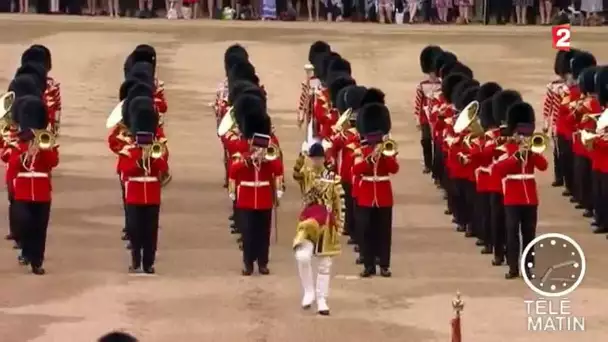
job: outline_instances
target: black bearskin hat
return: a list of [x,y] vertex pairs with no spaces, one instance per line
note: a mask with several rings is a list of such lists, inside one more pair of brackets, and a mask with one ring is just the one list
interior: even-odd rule
[[311,145],[308,151],[308,156],[312,158],[319,157],[325,157],[325,151],[322,144],[320,143],[315,143]]
[[583,70],[580,74],[577,81],[580,89],[582,93],[588,94],[595,93],[595,78],[597,71],[598,73],[599,68],[594,66],[595,67],[589,67]]
[[481,86],[475,100],[476,100],[481,103],[483,101],[490,98],[496,93],[502,90],[501,86],[495,82],[487,82],[482,85]]
[[357,120],[357,131],[363,136],[380,131],[383,134],[389,134],[391,127],[390,113],[388,109],[385,105],[378,103],[370,103],[365,105],[360,109]]
[[131,117],[129,112],[130,105],[134,98],[141,97],[145,97],[149,98],[153,100],[154,91],[151,87],[144,83],[140,82],[136,82],[129,90],[123,104],[122,109],[122,115],[123,123],[126,127],[130,127],[131,123]]
[[156,112],[153,98],[145,96],[137,96],[131,100],[128,106],[128,111],[130,124],[129,128],[132,134],[135,134],[139,132],[146,132],[155,134],[158,126],[158,122],[159,118]]
[[231,84],[229,88],[228,101],[229,104],[234,104],[236,100],[240,95],[244,94],[248,94],[255,95],[259,97],[265,101],[265,95],[263,91],[260,87],[253,83],[249,81],[245,80],[236,80]]
[[224,58],[225,62],[227,58],[230,55],[238,55],[246,60],[250,59],[247,51],[244,47],[239,44],[233,44],[226,49],[224,54]]
[[478,114],[481,126],[484,130],[488,130],[497,127],[498,125],[494,119],[493,115],[492,106],[493,102],[491,98],[487,98],[489,99],[483,100],[480,104],[480,106]]
[[47,74],[46,70],[41,64],[33,63],[27,63],[18,68],[15,77],[22,75],[29,75],[33,76],[42,93],[46,90],[47,82]]
[[[330,67],[331,63],[335,60],[341,59],[341,57],[338,53],[334,52],[329,52],[328,54],[318,55],[320,60],[319,65],[319,72],[320,72],[317,76],[321,81],[321,82],[325,84],[329,75],[330,71]],[[317,66],[315,64],[315,71],[317,70]]]
[[19,115],[22,111],[21,108],[30,96],[25,95],[27,96],[18,97],[17,96],[12,104],[10,114],[11,121],[17,124],[18,125],[20,121]]
[[454,73],[460,73],[465,75],[470,78],[473,78],[473,71],[467,66],[459,62],[455,62],[457,63],[448,64],[444,65],[444,66],[439,72],[440,77],[444,78]]
[[26,95],[21,98],[23,102],[18,107],[19,112],[17,114],[19,125],[21,130],[30,129],[46,129],[48,125],[48,118],[46,110],[46,105],[40,97],[30,95]]
[[[140,83],[144,85],[146,85],[137,79],[130,78],[132,79],[126,79],[121,85],[119,89],[119,101],[122,101],[126,99],[130,91],[136,84]],[[150,88],[147,84],[146,87]]]
[[470,78],[463,74],[458,73],[454,73],[442,79],[441,90],[443,96],[448,103],[452,103],[451,100],[454,89],[459,83]]
[[470,79],[466,78],[468,79],[463,80],[456,85],[453,90],[451,96],[450,100],[452,104],[453,104],[457,107],[457,109],[460,104],[459,102],[460,98],[464,92],[468,89],[472,87],[479,87],[479,82],[475,80]]
[[323,41],[316,41],[310,46],[308,56],[308,61],[312,64],[314,64],[315,58],[318,54],[327,53],[331,52],[331,48],[328,43],[327,43]]
[[155,86],[154,68],[153,65],[147,62],[138,62],[133,64],[129,71],[127,78],[133,78],[145,83],[153,87]]
[[339,113],[343,113],[344,112],[349,108],[346,102],[346,98],[349,91],[350,91],[356,87],[356,85],[349,85],[339,90],[334,105],[335,108],[337,108]]
[[238,64],[242,64],[249,63],[248,59],[244,56],[239,54],[230,54],[225,57],[224,62],[224,68],[226,77],[228,77],[231,69],[236,65]]
[[242,132],[243,136],[247,139],[251,139],[256,134],[271,135],[271,121],[269,116],[264,113],[251,113],[243,118],[243,128]]
[[111,332],[101,337],[97,342],[139,342],[136,338],[129,334],[121,332]]
[[456,109],[460,111],[464,109],[470,102],[475,101],[475,100],[480,88],[478,85],[473,85],[463,90],[456,99],[454,104]]
[[[345,94],[344,101],[347,108],[352,108],[353,112],[359,110],[365,102],[363,102],[366,97],[368,90],[365,86],[353,86],[349,88],[347,93]],[[384,99],[382,96],[382,101],[374,101],[377,102],[384,103]],[[371,88],[375,91],[382,92],[374,88]]]
[[38,64],[44,67],[47,72],[49,70],[48,67],[49,62],[47,59],[46,53],[43,49],[34,47],[30,47],[24,51],[21,57],[21,66],[29,63]]
[[422,49],[420,56],[420,65],[422,73],[427,74],[435,71],[433,67],[434,65],[434,61],[437,55],[443,51],[439,46],[433,45],[429,45]]
[[259,117],[267,115],[266,110],[266,105],[265,101],[257,96],[249,94],[243,94],[238,97],[233,105],[233,111],[235,118],[236,123],[240,131],[244,132],[246,128],[245,126],[245,118],[251,116],[257,116]]
[[9,85],[8,90],[14,92],[16,98],[27,95],[33,95],[42,98],[42,92],[38,85],[34,76],[28,74],[24,74],[16,77],[17,78],[13,79]]
[[377,88],[368,88],[361,99],[360,103],[360,107],[370,103],[379,103],[384,105],[385,103],[385,93],[381,90]]
[[582,51],[574,55],[574,56],[571,60],[571,70],[573,78],[576,80],[584,69],[589,67],[596,66],[597,62],[595,58],[591,53]]
[[443,51],[440,53],[436,54],[434,59],[433,62],[433,71],[438,74],[443,66],[446,65],[452,64],[457,62],[457,58],[456,55],[448,51]]
[[50,49],[44,45],[39,44],[35,44],[30,47],[30,48],[34,48],[39,49],[43,51],[45,56],[45,61],[44,65],[48,72],[52,69],[52,55]]
[[157,58],[155,49],[151,46],[146,44],[141,44],[136,47],[132,53],[132,60],[133,64],[140,62],[149,62],[153,67],[153,71],[156,67],[156,58]]
[[555,75],[559,76],[563,76],[561,61],[563,60],[564,56],[563,56],[566,52],[567,51],[559,50],[558,50],[555,56],[554,63],[554,71]]
[[571,64],[571,60],[576,54],[580,52],[581,51],[574,49],[569,50],[571,51],[567,51],[562,54],[557,56],[558,59],[559,69],[562,73],[562,75],[566,75],[572,73]]
[[228,74],[228,78],[229,84],[237,80],[246,80],[251,82],[257,85],[259,84],[259,78],[257,77],[255,69],[253,65],[247,61],[241,61],[233,65]]
[[530,132],[534,132],[535,118],[534,111],[531,105],[525,102],[518,101],[509,106],[506,112],[507,120],[507,126],[509,133],[513,134],[518,130],[518,126],[526,126],[526,131]]
[[329,65],[328,74],[337,73],[345,73],[349,75],[351,75],[352,74],[351,65],[348,61],[342,58],[338,58],[340,59],[332,59]]
[[352,78],[346,77],[339,77],[333,80],[332,80],[328,87],[331,104],[332,104],[334,107],[337,102],[337,99],[339,91],[347,86],[356,85],[356,83]]
[[492,114],[495,122],[499,125],[506,124],[507,116],[506,118],[507,109],[513,104],[517,102],[521,102],[522,100],[520,93],[514,90],[502,90],[494,95],[492,98]]
[[602,67],[596,72],[595,79],[595,92],[598,96],[598,99],[601,105],[605,106],[608,105],[608,67]]

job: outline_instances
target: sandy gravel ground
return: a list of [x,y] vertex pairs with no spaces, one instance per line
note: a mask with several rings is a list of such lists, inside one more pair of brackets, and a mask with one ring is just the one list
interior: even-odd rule
[[[448,340],[452,298],[457,289],[465,294],[464,333],[467,342],[597,341],[605,341],[608,300],[606,239],[591,234],[586,221],[550,185],[550,174],[540,177],[542,203],[538,231],[567,233],[580,242],[588,256],[588,275],[583,285],[571,297],[574,314],[587,317],[587,332],[578,335],[527,333],[524,298],[535,298],[522,281],[503,281],[503,269],[490,267],[490,259],[479,254],[472,241],[453,231],[439,194],[420,170],[418,136],[411,116],[413,89],[420,77],[417,54],[428,43],[442,44],[473,68],[479,81],[494,80],[518,90],[539,110],[545,83],[551,78],[553,52],[548,28],[387,26],[350,24],[328,25],[269,23],[175,22],[27,16],[1,16],[0,27],[0,85],[6,87],[17,66],[22,49],[33,43],[44,43],[53,50],[54,75],[62,84],[64,108],[61,164],[57,171],[45,277],[33,277],[16,264],[14,251],[4,241],[0,248],[0,335],[3,342],[92,341],[106,331],[117,328],[132,331],[144,341],[286,342],[325,341],[431,342]],[[401,171],[394,179],[396,198],[394,230],[393,279],[359,280],[353,254],[349,249],[337,261],[331,297],[332,317],[323,319],[299,310],[299,284],[290,248],[298,204],[297,187],[291,182],[279,213],[279,242],[272,246],[271,277],[240,277],[240,255],[226,225],[230,205],[222,186],[222,169],[212,114],[207,106],[222,75],[222,51],[236,40],[246,46],[269,94],[269,106],[290,170],[303,135],[295,126],[295,107],[309,43],[322,37],[352,63],[355,77],[361,84],[378,86],[385,91],[392,113],[394,134],[399,144]],[[151,43],[159,50],[159,74],[165,82],[170,109],[168,126],[174,181],[164,194],[157,277],[127,276],[127,255],[119,239],[122,220],[119,187],[114,170],[115,159],[105,145],[105,118],[116,102],[124,57],[138,43]],[[592,50],[601,61],[608,57],[599,29],[577,30],[572,37],[575,46]],[[0,206],[0,213],[6,218],[6,206]]]

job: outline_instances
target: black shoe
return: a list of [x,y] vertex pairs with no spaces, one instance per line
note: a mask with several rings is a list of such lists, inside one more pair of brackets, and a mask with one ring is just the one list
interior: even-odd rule
[[466,230],[466,228],[464,226],[460,225],[459,224],[456,228],[456,231],[459,232],[465,232]]
[[567,190],[566,190],[562,192],[562,196],[567,197],[571,196],[571,192]]
[[597,227],[591,231],[595,234],[603,234],[608,232],[608,230],[602,227]]
[[478,239],[475,244],[477,245],[475,246],[485,246],[485,242],[483,240],[479,239]]
[[452,218],[451,222],[455,224],[457,224],[457,222],[456,218]]
[[592,221],[594,222],[591,222],[591,226],[594,227],[598,227],[599,225],[600,224],[596,221]]
[[129,238],[128,234],[124,233],[123,234],[121,237],[121,240],[124,241],[128,241],[129,239]]
[[360,277],[364,278],[368,278],[372,276],[376,275],[376,271],[375,267],[373,268],[364,268],[364,270],[360,273]]
[[132,248],[132,246],[130,242],[128,242],[125,244],[125,248],[129,250],[133,249]]
[[586,209],[582,215],[583,217],[588,218],[594,217],[594,215],[592,211],[587,209],[587,211]]
[[32,266],[32,273],[36,275],[44,275],[46,273],[44,268],[43,268],[40,266]]
[[270,273],[270,271],[267,266],[258,266],[258,270],[261,275],[269,275]]
[[358,257],[355,262],[357,265],[362,265],[363,263],[363,259],[362,257]]
[[353,249],[355,253],[359,253],[360,252],[360,248],[359,245],[355,245],[353,248]]
[[428,168],[424,168],[422,172],[423,174],[427,174],[431,173],[431,170]]
[[576,209],[584,209],[584,206],[582,204],[578,203],[573,207]]
[[17,258],[19,264],[23,266],[25,266],[29,265],[29,260],[23,256],[21,255],[20,254]]
[[328,316],[330,315],[330,311],[328,310],[322,310],[318,311],[318,314],[324,316]]
[[8,233],[5,237],[5,240],[15,240],[15,237],[13,235],[9,233],[9,235]]
[[502,258],[498,258],[496,257],[492,260],[491,264],[494,266],[502,266],[504,262],[504,259]]
[[241,274],[244,276],[251,276],[253,272],[253,266],[251,266],[245,265],[242,270]]
[[135,266],[131,265],[128,269],[128,273],[134,274],[139,272],[140,271],[140,267],[139,266]]
[[[578,203],[577,199],[573,197],[572,196],[569,200],[570,203]],[[578,205],[575,206],[575,207],[576,208]],[[579,209],[578,207],[577,209]]]
[[517,271],[508,270],[510,271],[505,274],[505,279],[507,279],[507,280],[519,278],[519,272]]
[[356,243],[354,239],[353,238],[349,238],[347,242],[348,245],[355,245]]
[[385,267],[380,269],[380,275],[383,277],[387,278],[392,276],[392,273],[388,267]]
[[21,247],[19,243],[15,242],[12,247],[14,249],[21,249]]
[[234,216],[235,215],[231,214],[228,219],[230,221],[234,221]]
[[551,183],[551,186],[554,187],[560,187],[564,185],[564,183],[559,181],[555,181]]
[[155,270],[154,266],[147,266],[149,267],[144,267],[143,269],[144,273],[149,274],[155,274]]
[[493,248],[491,246],[487,246],[487,245],[483,247],[480,252],[482,254],[492,254],[493,252]]
[[444,210],[444,215],[452,215],[452,211],[448,209]]
[[471,238],[475,237],[475,236],[474,232],[470,229],[470,225],[468,225],[466,226],[465,235],[463,235],[467,238]]
[[350,235],[351,235],[349,231],[344,231],[342,234],[342,236],[346,236],[350,237]]
[[235,228],[231,227],[230,232],[232,234],[238,234],[239,232],[235,227],[233,227]]

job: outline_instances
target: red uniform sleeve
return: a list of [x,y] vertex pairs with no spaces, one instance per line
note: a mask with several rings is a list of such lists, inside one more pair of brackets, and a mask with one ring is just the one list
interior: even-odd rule
[[134,148],[129,150],[128,154],[122,153],[119,156],[118,168],[121,174],[127,177],[136,176],[141,173],[141,169],[139,163],[142,157],[142,152],[140,148]]
[[58,147],[53,147],[52,149],[46,150],[41,150],[37,153],[39,153],[39,159],[43,164],[44,162],[44,168],[48,168],[48,171],[50,171],[54,168],[59,164],[59,152]]
[[155,95],[154,99],[154,103],[157,111],[162,114],[166,113],[168,109],[168,105],[164,95],[164,92],[157,92]]
[[414,115],[418,124],[420,121],[420,116],[424,114],[422,112],[424,97],[424,95],[421,84],[419,84],[416,89],[416,92],[414,104]]
[[547,86],[547,92],[544,99],[543,104],[543,112],[542,112],[544,120],[546,124],[549,124],[549,120],[550,120],[552,115],[552,111],[554,107],[553,102],[554,104],[556,95],[552,89],[551,84]]
[[497,162],[497,163],[493,165],[492,170],[503,177],[509,174],[513,173],[513,170],[517,170],[520,162],[519,158],[518,160],[514,155],[511,155],[511,156],[507,158]]
[[248,162],[250,155],[249,153],[243,153],[230,164],[230,167],[228,172],[229,178],[234,180],[238,179],[239,174],[240,172],[248,167]]
[[548,163],[546,158],[542,155],[537,153],[530,152],[531,154],[532,161],[534,165],[535,168],[541,171],[545,171],[548,167]]
[[366,158],[361,158],[361,160],[353,165],[353,174],[358,176],[373,172],[373,166],[371,163],[370,164]]
[[283,176],[284,174],[284,167],[283,162],[279,159],[277,159],[270,162],[271,163],[272,171],[275,177],[276,176]]
[[8,163],[10,158],[12,154],[14,149],[13,148],[9,146],[5,146],[2,150],[0,157],[0,158],[4,163]]
[[301,92],[299,100],[298,109],[298,111],[303,112],[307,111],[308,109],[309,104],[310,100],[310,89],[308,79],[307,81],[303,81],[301,84]]
[[125,143],[121,140],[118,137],[119,134],[121,129],[117,126],[112,129],[112,130],[109,134],[107,140],[109,148],[113,153],[117,154],[121,151],[124,146]]
[[159,177],[164,174],[167,173],[169,168],[166,155],[163,156],[155,159],[154,158],[151,164],[153,175],[154,176]]
[[383,156],[381,157],[384,162],[385,168],[386,166],[386,171],[390,174],[394,174],[398,173],[399,169],[399,164],[396,156]]

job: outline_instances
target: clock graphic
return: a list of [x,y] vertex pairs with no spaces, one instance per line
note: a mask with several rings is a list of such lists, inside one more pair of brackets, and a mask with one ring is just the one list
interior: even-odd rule
[[534,292],[540,296],[545,297],[559,297],[566,296],[577,288],[581,283],[585,275],[586,267],[586,259],[582,249],[578,243],[571,238],[565,235],[557,233],[548,233],[537,237],[527,245],[523,251],[520,266],[523,278],[527,286]]

